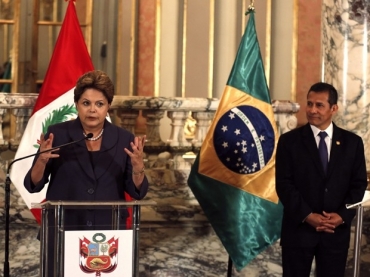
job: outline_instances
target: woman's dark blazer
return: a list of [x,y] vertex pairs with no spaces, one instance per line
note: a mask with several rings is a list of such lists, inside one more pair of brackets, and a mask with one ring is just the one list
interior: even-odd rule
[[[350,226],[356,210],[348,210],[345,205],[356,203],[362,200],[367,184],[367,177],[363,143],[360,137],[333,124],[333,135],[327,174],[325,174],[321,164],[316,142],[310,125],[307,124],[280,136],[277,147],[276,162],[276,187],[277,193],[284,207],[281,235],[281,245],[292,247],[313,247],[321,242],[324,247],[339,248],[348,248],[350,239]],[[322,214],[323,211],[330,213],[338,213],[345,222],[336,228],[334,234],[315,231],[315,229],[303,220],[311,213],[317,213]]]
[[[116,201],[125,199],[124,191],[135,199],[140,200],[146,195],[148,188],[148,179],[145,177],[140,190],[137,190],[132,179],[132,168],[130,157],[125,153],[124,148],[127,148],[132,151],[130,143],[134,141],[134,135],[129,132],[110,123],[105,121],[101,147],[99,155],[95,162],[95,169],[92,165],[85,141],[81,141],[77,143],[64,147],[60,148],[59,153],[60,157],[48,161],[43,178],[36,187],[32,183],[30,176],[30,170],[25,177],[24,184],[26,189],[31,193],[39,192],[50,179],[46,194],[46,200]],[[76,120],[69,121],[54,125],[49,127],[46,138],[52,133],[54,134],[53,147],[74,141],[80,140],[84,137],[81,123],[78,117]],[[102,225],[110,225],[111,221],[111,217],[92,210],[87,210],[76,213],[72,213],[66,214],[65,218],[68,224],[84,226],[88,227]],[[126,211],[122,215],[123,222],[128,215]]]

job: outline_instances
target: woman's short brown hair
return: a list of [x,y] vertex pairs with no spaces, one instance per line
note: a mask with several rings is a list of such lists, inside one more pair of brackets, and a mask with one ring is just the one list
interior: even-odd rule
[[86,73],[79,77],[76,83],[76,86],[74,90],[74,102],[77,103],[81,97],[85,90],[90,88],[98,90],[102,92],[106,98],[109,104],[111,104],[113,99],[114,93],[114,86],[111,80],[105,72],[98,70],[93,70]]

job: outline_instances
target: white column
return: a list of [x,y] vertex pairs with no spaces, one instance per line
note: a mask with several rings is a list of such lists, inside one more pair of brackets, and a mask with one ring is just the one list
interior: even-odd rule
[[293,92],[293,82],[295,78],[292,68],[296,68],[293,57],[295,54],[294,37],[298,34],[294,34],[294,13],[296,12],[294,9],[294,0],[275,1],[273,0],[271,2],[272,7],[271,10],[271,63],[270,94],[272,99],[282,99],[293,100],[292,95],[296,92]]

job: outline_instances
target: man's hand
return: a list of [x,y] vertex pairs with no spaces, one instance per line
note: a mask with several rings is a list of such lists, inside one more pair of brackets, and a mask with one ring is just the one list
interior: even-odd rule
[[323,210],[323,214],[327,219],[325,223],[323,225],[316,228],[316,231],[321,232],[323,232],[334,233],[334,229],[343,223],[343,219],[336,213],[327,213],[324,211]]
[[334,233],[335,228],[343,223],[343,221],[341,217],[336,213],[326,213],[324,210],[322,216],[321,214],[313,213],[308,216],[305,221],[309,224],[316,229],[317,232],[321,232]]

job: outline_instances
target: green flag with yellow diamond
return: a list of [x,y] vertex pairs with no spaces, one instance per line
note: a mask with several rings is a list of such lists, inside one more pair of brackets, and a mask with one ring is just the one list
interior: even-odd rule
[[277,143],[278,135],[258,42],[255,27],[254,12],[250,9],[248,22],[237,53],[236,58],[213,121],[191,170],[188,180],[188,184],[233,262],[237,270],[241,270],[262,251],[280,238],[280,231],[282,215],[282,206],[278,199],[275,189],[275,150]]

